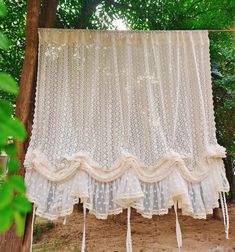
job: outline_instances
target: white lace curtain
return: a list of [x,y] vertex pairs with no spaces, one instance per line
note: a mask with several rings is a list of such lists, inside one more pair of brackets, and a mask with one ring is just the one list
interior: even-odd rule
[[39,29],[39,60],[35,110],[32,135],[24,164],[26,168],[27,195],[36,206],[36,215],[52,219],[71,214],[74,204],[81,199],[84,203],[84,207],[99,218],[105,219],[110,214],[120,213],[125,208],[134,208],[145,217],[151,218],[153,214],[166,214],[176,201],[183,214],[197,218],[206,218],[218,204],[220,192],[228,192],[229,186],[226,177],[222,158],[226,155],[224,147],[218,145],[215,133],[211,80],[208,31],[103,31],[79,30]]

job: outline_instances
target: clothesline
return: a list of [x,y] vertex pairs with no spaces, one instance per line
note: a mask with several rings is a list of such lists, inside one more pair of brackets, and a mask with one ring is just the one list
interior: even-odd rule
[[[160,32],[166,32],[170,31],[172,32],[181,31],[179,30],[115,30],[98,29],[99,32],[108,32],[106,31],[112,32],[112,31],[116,33],[119,32],[144,32],[142,31],[149,32],[157,31]],[[235,30],[206,30],[206,29],[203,31],[214,32],[235,32]],[[53,30],[58,30],[69,31],[73,32],[74,30],[75,29],[62,28],[53,28]],[[95,29],[76,29],[77,30],[91,32],[97,32],[97,30]],[[50,28],[38,28],[39,32],[41,30],[46,30],[50,31],[52,29]],[[186,32],[190,32],[195,31],[201,31],[199,30],[180,30]]]
[[235,30],[208,30],[208,32],[235,32]]

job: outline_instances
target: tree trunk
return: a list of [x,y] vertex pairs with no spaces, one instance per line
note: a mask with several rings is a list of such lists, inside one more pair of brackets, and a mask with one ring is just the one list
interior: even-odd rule
[[229,199],[233,201],[235,200],[235,181],[233,171],[233,160],[231,155],[227,155],[226,159],[224,160],[225,164],[226,171],[226,175],[228,179],[230,186],[230,192]]
[[[46,28],[52,27],[56,19],[57,0],[43,0],[39,19],[39,27]],[[34,71],[34,77],[31,83],[32,90],[31,95],[29,111],[28,118],[28,123],[30,135],[31,135],[31,133],[33,118],[35,99],[36,84],[37,68],[37,59],[35,63],[35,68],[31,70]],[[26,225],[24,237],[23,242],[23,252],[27,252],[30,251],[30,247],[32,242],[31,239],[31,233],[33,222],[33,213],[29,213],[26,217]],[[37,58],[38,37],[37,30],[35,34],[34,34],[37,39],[36,44],[36,50],[33,52],[36,56],[36,60]],[[27,146],[25,146],[25,150],[24,155],[24,157],[28,146],[28,142],[27,141]],[[25,169],[23,165],[22,164],[23,173],[25,173]]]
[[19,156],[21,163],[20,175],[24,175],[25,171],[23,164],[31,133],[32,124],[31,123],[31,109],[33,105],[34,99],[36,74],[37,68],[37,59],[38,37],[37,30],[39,26],[39,18],[41,5],[41,1],[39,0],[32,1],[28,0],[27,3],[27,8],[26,31],[26,47],[23,65],[21,77],[20,82],[20,88],[18,96],[16,102],[16,117],[25,125],[28,135],[26,140],[23,144],[22,142],[18,143],[19,152]]
[[42,0],[41,15],[40,13],[39,27],[48,28],[52,27],[56,21],[56,13],[58,2],[57,0]]
[[[24,176],[25,170],[23,163],[31,134],[34,105],[36,85],[37,67],[38,36],[38,27],[51,27],[56,19],[57,0],[42,0],[42,8],[41,5],[41,0],[28,0],[27,3],[26,35],[26,48],[20,83],[20,89],[16,104],[16,117],[20,119],[25,126],[28,134],[26,141],[23,143],[17,142],[18,150],[18,157],[21,163],[19,174]],[[15,232],[15,226],[13,225],[8,232],[0,236],[0,251],[9,252],[26,252],[30,251],[32,220],[32,213],[27,215],[26,219],[25,232],[24,237],[16,237]]]

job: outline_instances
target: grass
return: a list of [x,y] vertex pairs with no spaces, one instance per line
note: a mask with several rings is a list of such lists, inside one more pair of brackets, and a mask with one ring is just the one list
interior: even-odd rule
[[80,247],[78,244],[74,244],[56,243],[48,243],[46,244],[34,244],[33,247],[33,252],[43,252],[60,251],[64,251],[77,252],[81,252]]
[[55,226],[53,222],[49,221],[45,223],[37,223],[34,225],[33,236],[33,242],[36,243],[41,239],[43,233],[48,231],[54,228],[54,226]]

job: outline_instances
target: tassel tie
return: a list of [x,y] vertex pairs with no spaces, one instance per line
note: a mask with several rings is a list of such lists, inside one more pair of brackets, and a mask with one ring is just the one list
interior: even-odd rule
[[131,213],[131,209],[132,208],[128,207],[127,212],[127,229],[126,244],[126,251],[128,252],[132,252],[132,245],[131,230],[130,219]]
[[182,246],[182,235],[180,226],[178,218],[177,207],[177,202],[174,203],[174,207],[176,218],[176,238],[178,246],[179,252],[180,250],[180,249]]
[[223,216],[224,225],[225,231],[225,235],[226,239],[229,239],[229,218],[227,205],[226,200],[225,192],[221,192],[219,193],[220,195],[220,199],[221,205]]

